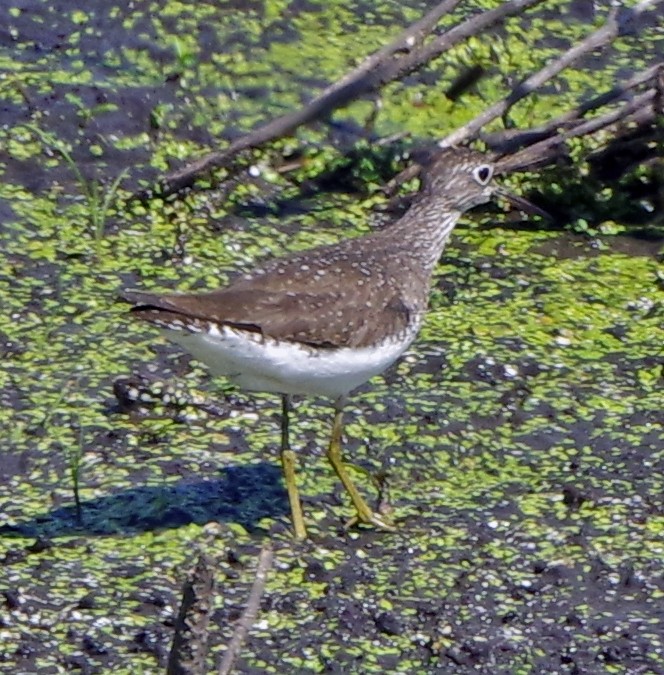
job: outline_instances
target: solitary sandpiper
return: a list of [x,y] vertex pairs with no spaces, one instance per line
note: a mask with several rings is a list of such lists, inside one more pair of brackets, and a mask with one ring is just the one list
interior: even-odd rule
[[395,529],[387,517],[371,509],[355,486],[342,459],[342,411],[349,393],[393,364],[411,344],[419,331],[427,305],[433,270],[461,213],[491,199],[499,189],[491,183],[495,167],[483,154],[464,148],[442,150],[423,174],[421,190],[404,216],[381,231],[273,260],[244,274],[228,287],[205,293],[158,295],[127,290],[121,297],[134,305],[132,315],[165,329],[165,335],[219,375],[223,375],[245,390],[278,393],[282,396],[281,459],[296,538],[307,537],[295,476],[295,456],[289,445],[290,395],[312,395],[333,399],[335,414],[327,457],[348,493],[356,511],[354,522],[370,524],[385,530]]

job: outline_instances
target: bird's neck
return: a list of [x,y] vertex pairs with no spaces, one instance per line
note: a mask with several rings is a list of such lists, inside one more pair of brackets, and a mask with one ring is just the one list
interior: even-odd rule
[[432,271],[443,251],[449,238],[461,215],[460,211],[454,209],[447,203],[433,199],[420,199],[413,204],[402,218],[389,227],[390,234],[403,250],[410,251],[423,263],[428,273]]

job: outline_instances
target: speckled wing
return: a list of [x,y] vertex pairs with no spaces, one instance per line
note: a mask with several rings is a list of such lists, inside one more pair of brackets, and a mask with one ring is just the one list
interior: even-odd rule
[[412,318],[411,309],[404,302],[387,271],[373,267],[370,278],[362,265],[353,265],[347,253],[345,258],[317,268],[319,274],[312,274],[298,257],[278,260],[278,264],[267,266],[250,276],[242,277],[227,288],[207,293],[160,295],[130,291],[123,293],[123,299],[135,305],[131,312],[137,317],[162,326],[175,321],[200,323],[212,322],[258,333],[279,340],[295,341],[318,347],[361,347],[379,343],[387,336],[395,337],[407,333]]

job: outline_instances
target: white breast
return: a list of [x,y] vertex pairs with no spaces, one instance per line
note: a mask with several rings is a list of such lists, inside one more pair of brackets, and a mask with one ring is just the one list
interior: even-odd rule
[[213,374],[226,376],[245,390],[289,394],[302,394],[337,398],[348,393],[385,369],[398,359],[412,342],[416,334],[415,329],[402,339],[395,341],[387,341],[377,346],[359,348],[313,349],[296,343],[280,342],[254,334],[224,326],[221,330],[194,333],[184,330],[164,330],[166,337],[184,348],[195,358],[208,366]]

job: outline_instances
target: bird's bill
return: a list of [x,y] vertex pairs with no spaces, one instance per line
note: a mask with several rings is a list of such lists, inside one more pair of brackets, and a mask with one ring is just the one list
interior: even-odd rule
[[516,208],[531,215],[536,215],[548,220],[554,220],[550,214],[524,198],[510,192],[501,187],[495,187],[494,194],[504,199]]

